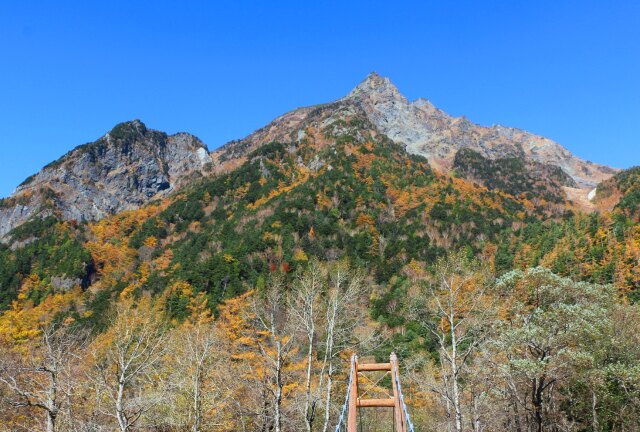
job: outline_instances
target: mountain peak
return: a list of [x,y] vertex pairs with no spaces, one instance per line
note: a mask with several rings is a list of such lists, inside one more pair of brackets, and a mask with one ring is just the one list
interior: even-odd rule
[[366,97],[371,97],[374,95],[395,98],[403,98],[396,86],[392,83],[388,77],[383,77],[375,72],[371,72],[368,76],[351,91],[347,96],[347,98],[353,98],[365,96]]
[[456,153],[463,148],[471,148],[486,158],[493,160],[516,155],[536,162],[557,166],[567,174],[582,188],[592,188],[598,183],[614,174],[616,170],[608,167],[584,161],[574,156],[563,147],[548,139],[515,129],[499,130],[474,124],[465,117],[453,117],[440,110],[431,102],[422,98],[410,102],[403,96],[389,79],[372,72],[343,99],[353,101],[362,108],[371,122],[384,134],[397,143],[404,144],[408,152],[426,157],[433,166],[446,170],[452,169]]
[[77,147],[24,181],[0,208],[0,242],[11,229],[38,215],[47,215],[53,212],[67,220],[97,220],[116,212],[138,208],[150,200],[164,196],[189,181],[192,175],[205,174],[211,169],[211,158],[204,144],[194,136],[183,133],[168,135],[163,132],[147,128],[140,119],[119,123],[99,139]]
[[146,126],[142,121],[138,119],[127,121],[118,124],[113,127],[104,137],[108,139],[123,140],[133,140],[142,138],[147,135],[148,130]]

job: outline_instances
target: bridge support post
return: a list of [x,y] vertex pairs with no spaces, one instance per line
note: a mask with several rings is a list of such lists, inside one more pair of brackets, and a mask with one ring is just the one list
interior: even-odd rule
[[392,384],[394,403],[394,415],[396,427],[396,432],[406,432],[406,426],[404,416],[403,408],[401,405],[398,389],[397,381],[398,377],[398,372],[397,357],[395,353],[391,353],[390,357],[391,371]]
[[[390,363],[384,363],[359,364],[357,355],[354,354],[351,359],[352,366],[347,407],[347,432],[357,432],[357,414],[359,408],[386,407],[393,408],[395,432],[407,432],[407,428],[408,418],[404,417],[405,411],[401,399],[399,379],[399,371],[397,358],[394,352],[390,356]],[[386,398],[360,398],[358,384],[358,376],[360,372],[371,372],[374,371],[385,371],[391,375],[393,395]],[[339,426],[345,424],[341,422]],[[380,380],[374,384],[377,385]],[[341,419],[343,418],[344,410]]]
[[347,425],[347,432],[357,432],[357,414],[358,392],[358,359],[356,354],[352,355],[353,373],[354,374],[349,396],[348,410]]

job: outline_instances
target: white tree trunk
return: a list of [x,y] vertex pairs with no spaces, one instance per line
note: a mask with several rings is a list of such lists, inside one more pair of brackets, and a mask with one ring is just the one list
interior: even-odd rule
[[282,373],[282,345],[280,341],[276,341],[277,356],[276,365],[276,388],[275,393],[274,414],[275,432],[281,432],[282,424],[281,417],[282,389],[283,388]]
[[460,404],[459,376],[457,346],[458,343],[454,325],[454,317],[452,313],[449,318],[450,320],[451,332],[451,348],[450,361],[452,381],[452,393],[455,416],[455,428],[456,432],[462,432],[462,412]]
[[332,396],[332,388],[333,366],[333,362],[330,358],[329,363],[327,378],[327,382],[325,402],[325,415],[323,428],[323,432],[328,432],[330,419],[330,412]]
[[200,428],[201,418],[201,368],[199,363],[196,368],[194,379],[193,400],[193,415],[194,417],[192,427],[192,432],[198,432]]
[[121,379],[118,384],[118,387],[116,401],[116,416],[120,430],[122,432],[127,432],[129,427],[125,412],[124,401],[124,396],[125,384]]
[[52,369],[49,371],[51,384],[48,393],[48,399],[46,404],[47,408],[47,432],[56,432],[56,423],[58,411],[57,390],[57,371],[55,364]]
[[305,423],[307,432],[311,432],[315,415],[313,412],[314,409],[311,405],[311,383],[312,375],[313,355],[314,327],[312,326],[308,338],[307,367],[306,373],[305,394]]

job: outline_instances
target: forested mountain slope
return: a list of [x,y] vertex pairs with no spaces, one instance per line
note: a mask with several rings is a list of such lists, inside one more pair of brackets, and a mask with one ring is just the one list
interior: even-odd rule
[[[103,139],[73,151],[29,181],[3,203],[2,215],[14,214],[19,206],[37,210],[6,226],[0,250],[0,343],[7,354],[0,372],[1,420],[25,431],[64,407],[62,430],[134,429],[199,430],[275,430],[328,430],[341,403],[345,357],[355,350],[382,360],[392,350],[399,352],[412,390],[410,402],[419,430],[441,430],[459,417],[465,428],[481,423],[488,430],[528,430],[586,430],[595,420],[602,430],[633,430],[640,422],[637,315],[640,296],[640,240],[637,169],[619,172],[598,187],[594,204],[602,211],[586,214],[566,198],[563,187],[593,188],[591,183],[613,175],[614,170],[580,161],[549,143],[553,158],[522,145],[523,134],[513,141],[504,134],[495,142],[487,130],[459,132],[449,117],[420,101],[408,107],[388,81],[373,74],[347,97],[335,102],[291,111],[242,140],[232,142],[209,154],[195,137],[150,131],[139,121],[120,124]],[[41,363],[57,355],[71,366],[56,372],[69,381],[67,399],[33,404],[47,393],[47,379],[37,377]],[[148,360],[124,385],[115,376],[127,355]],[[406,109],[428,111],[427,122],[400,135],[393,132],[407,121]],[[76,217],[87,206],[95,206],[101,196],[115,200],[98,212]],[[384,129],[394,105],[399,105],[393,128]],[[437,302],[454,294],[449,315]],[[84,184],[86,172],[99,180],[94,184]],[[128,351],[132,345],[144,351],[142,358]],[[78,183],[89,189],[73,199]],[[452,381],[460,388],[454,404]],[[47,196],[42,185],[56,185]],[[35,385],[27,396],[20,390]]]

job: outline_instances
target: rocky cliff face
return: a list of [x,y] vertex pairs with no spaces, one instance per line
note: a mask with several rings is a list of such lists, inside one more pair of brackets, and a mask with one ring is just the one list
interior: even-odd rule
[[552,140],[517,129],[500,126],[485,127],[472,123],[464,117],[453,117],[436,108],[432,103],[425,99],[419,99],[413,102],[408,101],[388,79],[372,73],[344,99],[353,101],[361,106],[378,129],[394,141],[405,144],[410,153],[425,156],[433,166],[447,170],[452,169],[456,154],[461,148],[470,148],[486,158],[493,160],[509,157],[517,157],[545,164],[557,166],[570,176],[580,188],[592,188],[600,182],[612,176],[618,170],[580,159]]
[[211,170],[211,159],[205,145],[197,138],[189,134],[181,133],[169,136],[163,132],[147,129],[142,122],[136,120],[119,124],[97,141],[80,146],[45,167],[20,185],[12,196],[0,201],[0,237],[4,236],[12,229],[36,215],[54,214],[69,220],[96,220],[119,211],[136,208],[152,199],[158,198],[175,189],[196,173],[204,173]]

